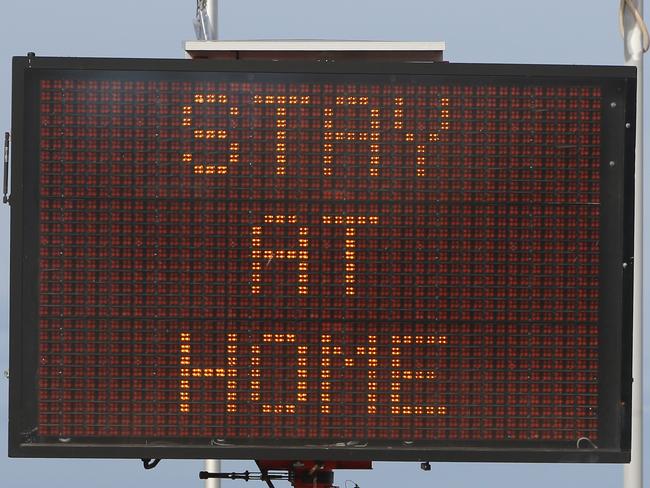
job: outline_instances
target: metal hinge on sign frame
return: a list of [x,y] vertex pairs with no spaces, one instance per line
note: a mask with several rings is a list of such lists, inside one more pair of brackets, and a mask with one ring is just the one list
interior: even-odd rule
[[5,132],[4,145],[4,161],[3,193],[3,197],[2,201],[6,204],[10,204],[10,196],[8,196],[8,189],[9,167],[9,154],[10,136],[10,132]]

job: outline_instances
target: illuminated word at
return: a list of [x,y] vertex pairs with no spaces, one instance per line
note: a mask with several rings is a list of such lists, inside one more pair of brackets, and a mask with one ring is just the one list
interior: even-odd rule
[[[336,96],[333,107],[323,107],[322,116],[322,175],[327,176],[334,176],[335,148],[336,143],[353,142],[368,145],[369,174],[372,178],[380,175],[380,147],[382,135],[390,126],[382,127],[382,109],[377,107],[379,103],[366,96]],[[275,151],[275,174],[281,176],[286,175],[287,161],[287,149],[288,107],[295,105],[312,105],[311,96],[253,95],[251,100],[254,105],[274,105]],[[427,145],[422,141],[416,141],[416,133],[406,131],[404,101],[404,97],[393,97],[392,130],[403,131],[403,141],[416,144],[416,176],[423,178],[426,174],[426,159]],[[227,129],[208,129],[198,128],[193,130],[194,139],[208,141],[212,139],[229,141],[228,163],[237,163],[240,159],[241,148],[239,142],[231,141],[232,135]],[[368,126],[362,129],[350,129],[340,130],[336,128],[337,110],[346,107],[358,107],[366,109]],[[426,133],[427,142],[431,143],[440,142],[440,132],[449,130],[450,124],[449,98],[440,98],[439,103],[430,105],[439,109],[439,125],[437,131]],[[182,162],[193,164],[194,174],[216,175],[227,175],[229,165],[212,162],[197,164],[194,160],[193,154],[185,152],[182,156]],[[228,96],[223,94],[196,94],[193,101],[196,106],[208,104],[228,104]],[[192,127],[194,105],[184,105],[182,109],[182,127]],[[230,117],[240,117],[240,107],[229,106],[228,113]]]
[[[196,174],[202,174],[211,175],[215,174],[224,175],[228,173],[228,165],[215,162],[207,162],[199,164],[194,162],[192,153],[183,153],[182,162],[193,164],[193,172]],[[193,129],[193,135],[194,139],[207,140],[226,140],[230,138],[229,132],[225,129],[219,129],[212,128],[208,129]],[[228,104],[228,98],[226,95],[204,94],[196,94],[194,97],[194,103],[198,105],[207,104]],[[228,162],[230,164],[239,162],[240,154],[240,142],[230,141],[228,147],[229,147]],[[182,110],[182,125],[189,128],[192,124],[193,105],[185,105]],[[228,111],[230,116],[239,116],[240,112],[239,108],[235,106],[230,106]]]
[[[297,261],[298,267],[298,294],[305,295],[308,291],[309,228],[304,226],[299,227],[298,247],[294,249],[262,249],[263,226],[252,226],[251,231],[252,236],[251,243],[252,272],[251,277],[251,294],[261,294],[261,276],[262,268],[269,265],[273,259],[284,259]],[[323,224],[346,225],[344,257],[345,261],[345,295],[355,295],[356,269],[356,229],[357,225],[378,224],[379,220],[377,216],[366,217],[362,216],[322,216]],[[265,215],[264,224],[297,224],[298,220],[296,215]]]
[[[226,413],[237,413],[237,401],[257,403],[262,414],[295,414],[299,405],[316,401],[315,392],[308,392],[309,357],[320,357],[318,402],[321,414],[333,414],[332,396],[336,393],[332,388],[340,383],[332,383],[334,362],[338,362],[337,367],[356,368],[365,365],[367,369],[367,412],[373,415],[378,413],[379,395],[387,395],[392,415],[447,415],[447,407],[436,405],[415,405],[404,402],[401,392],[404,381],[420,381],[435,382],[438,378],[436,371],[405,369],[400,360],[406,346],[444,346],[449,342],[446,335],[392,335],[390,342],[390,363],[381,366],[379,350],[377,335],[369,335],[366,344],[344,347],[334,344],[331,334],[321,334],[320,339],[320,348],[298,343],[296,333],[263,333],[259,344],[250,344],[248,354],[238,344],[238,333],[227,333],[226,367],[216,368],[191,368],[191,335],[183,331],[180,336],[180,400],[179,409],[181,413],[190,413],[190,379],[221,377],[226,377]],[[295,374],[296,378],[294,391],[289,393],[293,401],[273,405],[262,399],[262,349],[272,344],[290,345],[291,351],[286,352],[288,358],[296,358]],[[386,392],[379,389],[377,371],[390,366],[390,390]],[[248,398],[237,396],[240,386],[249,393]],[[249,364],[243,364],[247,358]],[[266,391],[273,390],[267,386]],[[242,378],[247,370],[247,376]]]

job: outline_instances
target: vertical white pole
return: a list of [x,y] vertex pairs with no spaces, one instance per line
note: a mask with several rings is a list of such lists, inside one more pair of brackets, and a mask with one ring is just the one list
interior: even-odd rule
[[[624,488],[643,488],[643,344],[643,320],[642,307],[643,293],[642,289],[643,263],[642,257],[643,245],[643,88],[643,41],[641,29],[627,8],[624,18],[625,65],[637,66],[636,152],[635,159],[635,206],[634,251],[633,343],[633,381],[632,404],[632,430],[631,463],[624,466]],[[640,13],[643,12],[643,0],[634,0]]]
[[[221,472],[221,464],[220,460],[205,460],[205,465],[204,470],[211,473]],[[212,478],[213,479],[205,479],[205,488],[220,488],[220,479],[216,479]]]
[[[207,33],[207,40],[218,40],[218,0],[206,0],[206,12],[208,16],[208,25],[206,29]],[[205,471],[216,473],[221,471],[221,464],[220,460],[210,459],[205,461]],[[205,488],[220,488],[220,479],[205,479]]]
[[206,0],[206,10],[209,18],[207,31],[208,36],[208,40],[218,40],[218,0]]

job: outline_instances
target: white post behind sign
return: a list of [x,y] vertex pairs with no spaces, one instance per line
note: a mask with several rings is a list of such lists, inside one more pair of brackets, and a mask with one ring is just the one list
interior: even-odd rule
[[206,11],[208,15],[208,28],[206,29],[208,38],[205,40],[218,40],[218,0],[206,0]]
[[[218,0],[206,0],[206,12],[208,15],[208,26],[206,26],[207,40],[218,40]],[[213,473],[220,472],[221,470],[221,464],[220,460],[209,459],[211,460],[205,460],[205,471]],[[205,488],[220,488],[220,479],[213,479],[205,479]]]
[[[221,471],[221,464],[220,460],[205,460],[205,465],[204,470],[210,473],[217,473]],[[213,479],[205,479],[205,488],[220,488],[220,479],[211,478]]]
[[[641,27],[628,7],[624,14],[624,45],[625,65],[637,66],[636,148],[635,159],[635,208],[634,231],[634,286],[633,309],[633,367],[631,463],[624,466],[624,488],[643,488],[643,350],[642,279],[643,263],[642,259],[643,231],[643,48],[643,36]],[[639,12],[643,14],[643,0],[632,0],[636,5]]]

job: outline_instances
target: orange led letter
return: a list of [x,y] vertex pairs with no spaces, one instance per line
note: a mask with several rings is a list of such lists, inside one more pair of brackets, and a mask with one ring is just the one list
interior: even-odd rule
[[[239,142],[232,141],[233,131],[225,128],[218,129],[212,128],[196,128],[191,131],[195,140],[205,141],[208,149],[210,155],[204,160],[198,160],[192,152],[183,152],[182,157],[182,162],[192,165],[194,174],[219,175],[224,175],[228,173],[229,165],[240,161],[240,146]],[[201,107],[212,104],[223,105],[229,117],[238,117],[240,112],[237,106],[228,106],[228,99],[227,95],[205,94],[194,94],[193,104],[182,106],[182,126],[190,128],[194,123],[193,116]],[[216,143],[225,144],[227,153],[223,161],[218,162],[213,160],[213,153],[217,151]]]
[[344,257],[345,255],[345,280],[346,286],[345,290],[346,295],[352,296],[356,294],[355,288],[356,276],[356,227],[359,225],[369,224],[373,225],[378,223],[378,216],[365,217],[361,216],[356,217],[352,216],[322,216],[322,224],[346,225]]
[[438,377],[435,371],[427,370],[415,370],[407,369],[402,362],[402,348],[405,346],[438,346],[447,344],[447,337],[443,335],[437,336],[409,335],[393,335],[391,339],[391,359],[390,410],[392,414],[401,415],[447,415],[447,406],[440,406],[403,404],[401,392],[402,388],[402,382],[405,380],[414,381],[412,380],[436,381]]
[[[255,345],[251,346],[250,391],[251,389],[250,400],[254,402],[261,401],[260,393],[261,381],[261,348],[269,344],[285,344],[293,346],[296,342],[296,335],[289,333],[265,333],[262,337],[263,346]],[[295,400],[298,402],[307,402],[307,356],[308,346],[297,346],[296,350],[297,354],[297,374],[296,393]],[[262,413],[288,413],[292,414],[296,412],[296,404],[291,403],[276,405],[267,404],[263,403],[260,408]]]
[[253,103],[257,105],[275,105],[276,151],[276,175],[286,175],[287,151],[287,106],[291,107],[295,105],[307,105],[311,102],[309,96],[259,95],[253,96]]
[[191,368],[191,337],[189,332],[181,332],[180,337],[180,389],[179,400],[180,398],[179,411],[182,413],[190,413],[190,378],[215,377],[227,377],[227,394],[226,412],[231,413],[237,411],[237,371],[236,367],[237,363],[237,334],[231,333],[227,334],[227,368]]
[[[378,176],[380,157],[379,153],[380,127],[380,108],[371,108],[366,116],[370,118],[369,131],[361,131],[345,128],[341,129],[334,126],[335,112],[334,107],[326,107],[323,111],[323,169],[323,176],[332,176],[333,172],[332,168],[334,147],[334,143],[351,142],[361,142],[369,146],[369,176]],[[360,107],[367,109],[369,105],[369,97],[361,96],[336,96],[335,105],[340,108],[349,107],[356,109]]]
[[[263,226],[253,226],[251,230],[252,235],[251,244],[252,269],[251,278],[251,294],[260,294],[261,290],[261,283],[262,269],[268,267],[274,259],[279,259],[296,260],[298,265],[298,294],[305,295],[308,290],[308,263],[309,257],[308,244],[308,235],[309,231],[307,227],[299,227],[298,247],[294,249],[263,249],[262,242]],[[294,215],[266,215],[264,218],[264,224],[297,224],[297,217]]]
[[[439,114],[440,122],[438,131],[428,133],[426,142],[433,143],[440,141],[440,132],[449,130],[449,98],[440,98],[439,107]],[[426,175],[427,149],[427,144],[422,141],[418,141],[416,147],[416,177],[423,177]],[[393,128],[397,130],[404,130],[404,97],[395,97],[393,100],[394,107],[393,112]],[[415,132],[404,132],[404,142],[411,142],[415,143],[417,138]]]

